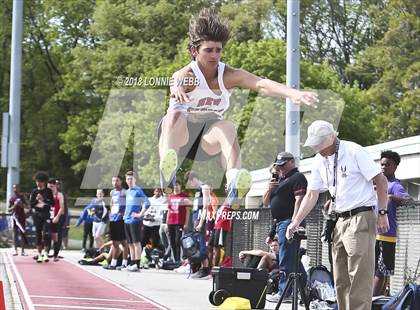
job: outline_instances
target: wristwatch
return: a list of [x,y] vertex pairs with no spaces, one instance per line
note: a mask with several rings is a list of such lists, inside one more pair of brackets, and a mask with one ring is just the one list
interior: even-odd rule
[[388,210],[382,209],[380,209],[378,213],[380,214],[378,215],[383,215],[388,214]]

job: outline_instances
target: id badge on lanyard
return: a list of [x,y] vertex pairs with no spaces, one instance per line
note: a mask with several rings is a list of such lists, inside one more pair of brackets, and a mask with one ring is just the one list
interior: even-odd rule
[[333,184],[331,188],[329,186],[329,190],[331,195],[331,201],[328,212],[329,217],[333,220],[337,220],[336,206],[337,188],[337,175],[338,157],[338,153],[340,141],[338,138],[336,144],[336,149],[334,157],[333,179]]

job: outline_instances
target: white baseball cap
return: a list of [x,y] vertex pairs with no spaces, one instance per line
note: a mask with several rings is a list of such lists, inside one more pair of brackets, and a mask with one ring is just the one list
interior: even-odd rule
[[334,133],[335,136],[339,134],[334,129],[332,124],[328,122],[321,120],[315,120],[308,128],[308,136],[305,142],[304,146],[309,146],[311,147],[316,146],[321,144]]

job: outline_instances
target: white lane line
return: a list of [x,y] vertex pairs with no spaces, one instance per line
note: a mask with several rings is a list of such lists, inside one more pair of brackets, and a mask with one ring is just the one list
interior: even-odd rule
[[117,283],[91,271],[90,269],[84,268],[78,264],[71,261],[67,259],[63,259],[67,262],[76,266],[86,272],[88,272],[93,275],[111,284],[112,284],[121,289],[141,299],[143,299],[154,305],[160,309],[164,310],[168,310],[169,308],[159,304],[148,298],[132,291]]
[[29,294],[24,283],[22,278],[20,275],[9,252],[7,252],[6,255],[15,275],[16,279],[18,282],[26,304],[28,308],[28,310],[35,310],[35,308],[29,296]]
[[128,310],[125,308],[101,307],[93,306],[95,307],[82,306],[78,306],[60,305],[42,304],[35,304],[33,305],[37,307],[50,308],[60,308],[71,309],[69,308],[76,309],[81,309],[108,310]]
[[146,301],[134,301],[130,300],[112,299],[95,298],[83,297],[57,296],[53,296],[35,295],[30,295],[31,298],[37,298],[56,299],[60,299],[79,300],[98,301],[116,302],[129,303],[149,303]]
[[8,281],[10,286],[11,294],[11,298],[13,303],[16,308],[16,310],[18,306],[20,310],[24,309],[23,308],[21,297],[19,296],[19,292],[17,287],[16,284],[15,278],[11,269],[10,264],[7,259],[6,254],[6,252],[1,252],[1,256],[2,255]]

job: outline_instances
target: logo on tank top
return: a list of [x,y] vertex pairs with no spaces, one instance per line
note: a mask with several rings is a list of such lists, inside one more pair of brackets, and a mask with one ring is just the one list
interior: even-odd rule
[[217,106],[221,103],[221,99],[216,99],[209,97],[204,98],[200,99],[197,105],[197,107],[208,106]]

